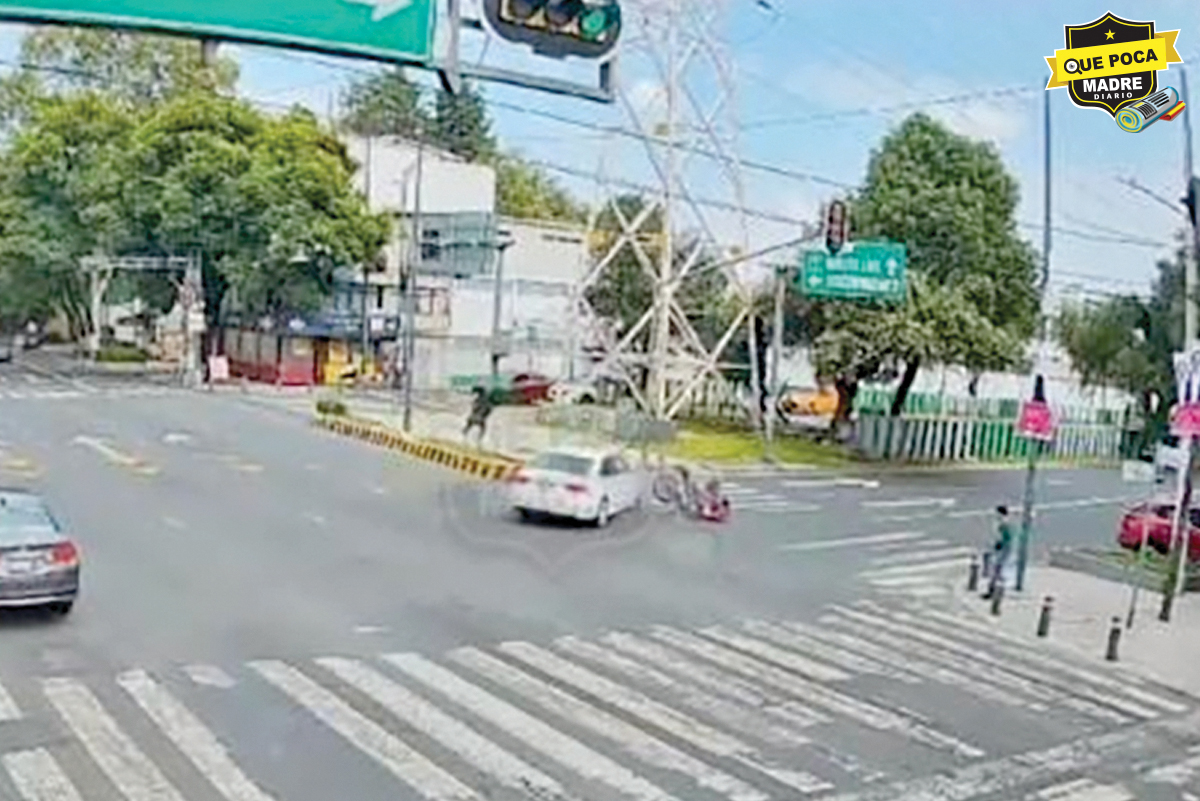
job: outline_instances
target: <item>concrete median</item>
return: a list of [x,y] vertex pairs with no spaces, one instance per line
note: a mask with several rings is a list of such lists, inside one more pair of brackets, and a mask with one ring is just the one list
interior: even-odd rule
[[498,454],[476,451],[457,445],[416,437],[373,421],[344,416],[317,414],[313,422],[320,427],[338,434],[365,441],[374,445],[403,453],[414,458],[429,462],[485,480],[500,481],[508,479],[523,465],[522,461]]

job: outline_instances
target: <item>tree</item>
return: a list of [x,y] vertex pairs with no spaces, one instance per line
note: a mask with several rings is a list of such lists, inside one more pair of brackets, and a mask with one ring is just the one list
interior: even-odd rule
[[479,90],[467,81],[463,81],[460,92],[454,95],[439,88],[436,97],[432,133],[432,140],[441,147],[471,162],[490,160],[496,152],[496,143],[491,131],[491,121],[483,98]]
[[163,105],[139,127],[130,157],[131,174],[126,199],[134,227],[147,248],[166,253],[201,252],[203,260],[207,308],[211,323],[216,323],[226,289],[233,286],[246,312],[272,314],[313,309],[331,289],[333,268],[342,265],[357,265],[376,257],[388,234],[387,222],[383,216],[371,215],[350,180],[354,167],[343,146],[306,111],[297,110],[278,118],[264,116],[243,102],[206,93],[182,98]]
[[[852,198],[852,227],[857,239],[886,238],[907,244],[910,277],[915,289],[908,301],[919,305],[911,310],[890,310],[886,307],[833,305],[825,320],[830,329],[819,358],[826,375],[834,378],[845,400],[853,397],[859,382],[904,369],[891,411],[898,415],[922,364],[938,362],[965,366],[973,370],[1010,368],[1022,360],[1018,344],[1028,339],[1037,324],[1039,301],[1035,253],[1016,233],[1017,184],[991,146],[954,134],[924,114],[915,114],[888,135],[870,159],[865,186]],[[844,418],[850,410],[843,405],[838,414]],[[929,335],[946,341],[929,341]]]
[[518,218],[552,220],[577,223],[583,223],[587,212],[569,193],[536,167],[511,154],[497,154],[491,162],[496,171],[497,211],[501,215]]
[[415,138],[430,127],[430,119],[422,105],[421,88],[409,81],[403,68],[397,67],[389,71],[373,75],[351,84],[341,97],[342,122],[351,131],[363,136],[397,136]]

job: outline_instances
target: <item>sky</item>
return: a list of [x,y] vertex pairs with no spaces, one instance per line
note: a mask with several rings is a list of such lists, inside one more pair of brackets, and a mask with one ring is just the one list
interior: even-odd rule
[[[924,109],[957,132],[991,142],[1020,184],[1019,232],[1042,249],[1045,57],[1063,46],[1063,25],[1088,23],[1108,10],[1127,19],[1156,21],[1156,30],[1181,30],[1176,45],[1186,64],[1200,64],[1200,4],[1192,0],[1125,1],[1112,7],[1091,2],[1038,2],[1034,0],[898,2],[768,0],[774,8],[766,11],[754,0],[677,0],[683,5],[677,53],[699,42],[695,57],[683,64],[675,131],[695,149],[726,154],[724,162],[684,153],[677,156],[677,226],[709,233],[722,244],[758,250],[799,236],[802,221],[817,221],[821,205],[861,184],[873,147],[908,114]],[[1165,198],[1178,199],[1184,187],[1184,126],[1181,118],[1128,135],[1104,112],[1074,107],[1064,89],[1050,91],[1053,235],[1050,263],[1052,292],[1059,298],[1089,293],[1148,292],[1156,259],[1169,255],[1185,220],[1180,214],[1118,182],[1129,177]],[[611,131],[652,130],[666,120],[662,72],[654,63],[666,63],[662,19],[667,0],[627,0],[618,76],[620,102],[608,105],[493,84],[484,86],[501,146],[543,164],[581,199],[594,203],[614,188],[595,179],[601,175],[622,186],[661,186],[660,176],[641,141]],[[222,45],[241,64],[240,93],[269,109],[302,102],[322,117],[335,111],[338,97],[350,82],[380,68],[377,63],[243,45]],[[464,33],[467,59],[554,76],[594,80],[593,66],[534,58],[515,45]],[[14,59],[24,27],[6,24],[0,26],[0,59]],[[1160,75],[1160,84],[1180,88],[1177,66]],[[748,219],[728,210],[741,200],[753,213]],[[413,78],[433,85],[432,75],[414,70]],[[1200,104],[1199,68],[1194,74],[1196,104]],[[661,169],[666,162],[665,149],[655,149]],[[687,196],[703,201],[694,211]]]

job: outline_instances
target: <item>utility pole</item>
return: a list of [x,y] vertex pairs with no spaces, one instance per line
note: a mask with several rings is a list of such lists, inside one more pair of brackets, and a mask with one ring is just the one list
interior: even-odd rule
[[[365,378],[368,353],[371,346],[371,341],[368,316],[370,287],[370,261],[364,261],[362,272],[363,284],[361,308],[361,331],[362,369],[360,373],[360,378]],[[370,203],[372,186],[372,145],[373,137],[369,134],[366,139],[366,163],[364,167],[364,178],[368,208]]]
[[769,380],[770,398],[766,408],[765,431],[768,447],[773,446],[775,422],[775,404],[781,391],[780,380],[780,364],[783,340],[784,309],[788,271],[786,267],[778,266],[775,271],[774,313],[773,315],[771,356]]
[[[1039,402],[1045,402],[1043,369],[1048,333],[1048,311],[1045,307],[1050,269],[1050,258],[1052,242],[1052,202],[1051,117],[1050,92],[1046,91],[1044,97],[1044,203],[1042,271],[1039,283],[1039,297],[1042,305],[1039,329],[1037,363],[1033,400]],[[1018,542],[1017,566],[1014,590],[1023,592],[1033,523],[1033,509],[1035,497],[1037,462],[1042,446],[1041,440],[1030,438],[1022,508],[1021,530]]]
[[504,278],[504,259],[506,250],[515,243],[511,240],[501,240],[496,243],[497,257],[494,292],[491,361],[492,390],[498,387],[500,361],[508,352],[502,348],[503,322],[502,316],[503,306]]
[[[1164,622],[1170,622],[1175,596],[1183,591],[1188,560],[1190,523],[1188,515],[1193,488],[1191,476],[1194,462],[1194,440],[1189,434],[1181,438],[1186,451],[1184,469],[1180,472],[1178,502],[1173,523],[1172,541],[1176,549],[1174,565],[1170,574],[1171,581],[1164,589],[1159,619]],[[1192,249],[1185,263],[1185,331],[1181,352],[1186,355],[1194,345],[1197,337],[1197,312],[1195,295],[1197,287],[1197,261],[1200,257],[1200,231],[1194,214],[1191,219],[1192,229]],[[1186,69],[1180,65],[1180,96],[1185,104],[1183,111],[1185,192],[1194,186],[1193,144]],[[1177,384],[1181,377],[1176,375]],[[1181,392],[1179,402],[1183,400]]]
[[422,128],[419,133],[416,168],[413,221],[412,219],[413,239],[410,254],[405,296],[405,315],[406,319],[405,342],[405,372],[403,426],[405,432],[411,432],[412,410],[412,395],[415,369],[416,307],[416,282],[423,256],[422,227],[422,193],[425,132]]

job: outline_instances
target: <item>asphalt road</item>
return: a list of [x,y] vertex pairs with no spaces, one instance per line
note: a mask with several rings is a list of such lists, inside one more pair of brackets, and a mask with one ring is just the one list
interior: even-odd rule
[[[944,602],[945,582],[963,577],[966,554],[990,538],[990,508],[1020,501],[1020,471],[861,475],[773,474],[731,476],[736,509],[733,522],[713,530],[655,509],[623,517],[608,530],[521,524],[509,516],[496,489],[320,431],[273,405],[231,393],[191,393],[165,383],[78,373],[48,359],[0,366],[0,482],[39,488],[83,547],[85,591],[69,619],[24,612],[0,615],[0,798],[115,801],[544,798],[612,799],[929,798],[1181,799],[1195,791],[1200,724],[1193,700],[1097,665],[1008,640]],[[1137,494],[1113,472],[1045,471],[1039,486],[1038,545],[1111,541],[1120,499]]]

